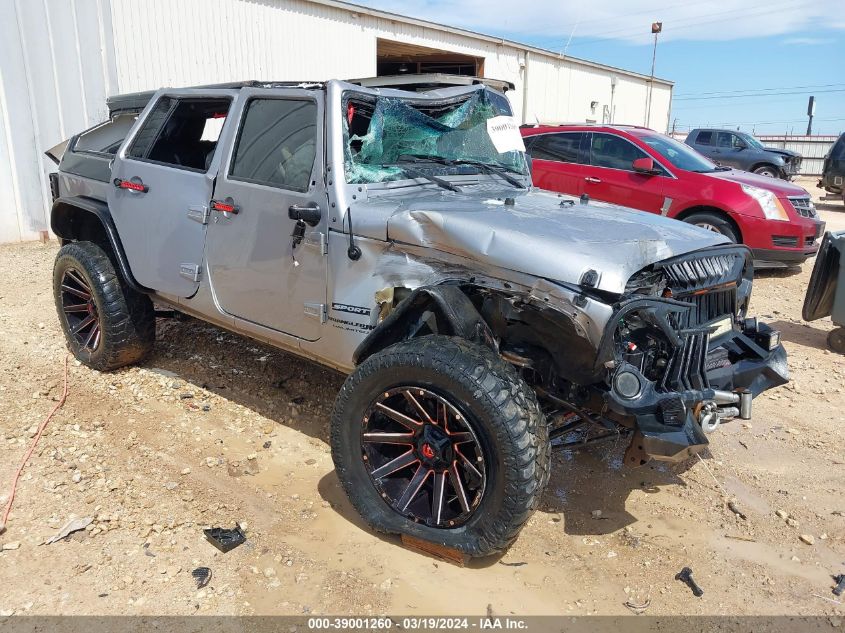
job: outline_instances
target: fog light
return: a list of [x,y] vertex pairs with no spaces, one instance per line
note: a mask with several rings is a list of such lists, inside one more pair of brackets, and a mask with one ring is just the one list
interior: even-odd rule
[[624,371],[617,374],[614,380],[614,388],[621,396],[627,399],[632,399],[638,396],[641,390],[641,384],[639,379],[636,374],[628,371]]
[[781,339],[781,333],[778,331],[772,330],[770,331],[759,335],[759,341],[762,347],[766,348],[768,351],[772,351],[780,345]]

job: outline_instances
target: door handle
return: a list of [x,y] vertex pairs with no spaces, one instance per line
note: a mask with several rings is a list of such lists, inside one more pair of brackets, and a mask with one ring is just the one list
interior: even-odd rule
[[234,215],[238,214],[240,211],[240,207],[234,204],[232,198],[228,198],[222,201],[218,200],[211,200],[210,206],[212,210],[224,213],[230,213]]
[[318,204],[314,202],[310,202],[305,204],[294,204],[289,207],[289,218],[298,222],[303,222],[312,227],[316,226],[321,221],[321,210]]
[[136,177],[134,180],[123,180],[119,178],[115,178],[113,181],[113,185],[117,188],[139,193],[145,193],[149,191],[149,187],[142,182],[141,179]]
[[593,177],[585,177],[585,181],[594,184],[598,184],[602,182],[601,179]]

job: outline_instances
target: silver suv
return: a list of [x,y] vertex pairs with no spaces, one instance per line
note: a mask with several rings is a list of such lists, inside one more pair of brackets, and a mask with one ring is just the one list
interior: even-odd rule
[[332,81],[311,84],[245,83],[127,95],[110,100],[111,119],[70,139],[53,180],[52,229],[63,241],[53,271],[55,302],[69,347],[81,362],[102,371],[141,361],[154,346],[156,302],[349,374],[331,416],[331,446],[338,476],[356,509],[376,530],[407,535],[478,557],[509,545],[538,504],[549,476],[551,451],[629,435],[626,463],[638,466],[651,458],[677,462],[705,448],[708,434],[725,419],[750,417],[752,397],[787,381],[786,355],[776,331],[746,315],[752,284],[750,252],[717,234],[652,214],[532,188],[528,161],[506,95],[482,83],[409,90]]

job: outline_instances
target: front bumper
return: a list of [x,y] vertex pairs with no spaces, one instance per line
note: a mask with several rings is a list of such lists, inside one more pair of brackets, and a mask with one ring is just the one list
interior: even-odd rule
[[[755,325],[742,331],[735,330],[716,339],[709,345],[705,358],[706,382],[701,388],[670,392],[661,392],[648,387],[634,400],[622,398],[613,388],[606,395],[606,403],[609,409],[620,416],[633,417],[636,424],[636,431],[626,457],[626,463],[639,464],[652,459],[671,462],[679,462],[703,450],[709,442],[701,424],[701,406],[717,399],[719,394],[749,392],[752,398],[767,390],[788,383],[788,372],[786,351],[780,343],[768,350],[761,342],[767,340],[773,330],[764,324]],[[623,366],[617,367],[617,373],[632,368]]]

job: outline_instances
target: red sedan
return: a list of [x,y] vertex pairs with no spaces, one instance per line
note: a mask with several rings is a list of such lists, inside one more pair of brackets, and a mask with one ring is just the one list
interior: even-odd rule
[[796,265],[815,255],[824,227],[806,190],[791,183],[716,165],[685,144],[649,129],[631,126],[564,125],[522,128],[526,149],[532,159],[533,183],[540,188],[626,206],[682,220],[723,234],[735,242],[751,247],[758,265]]

